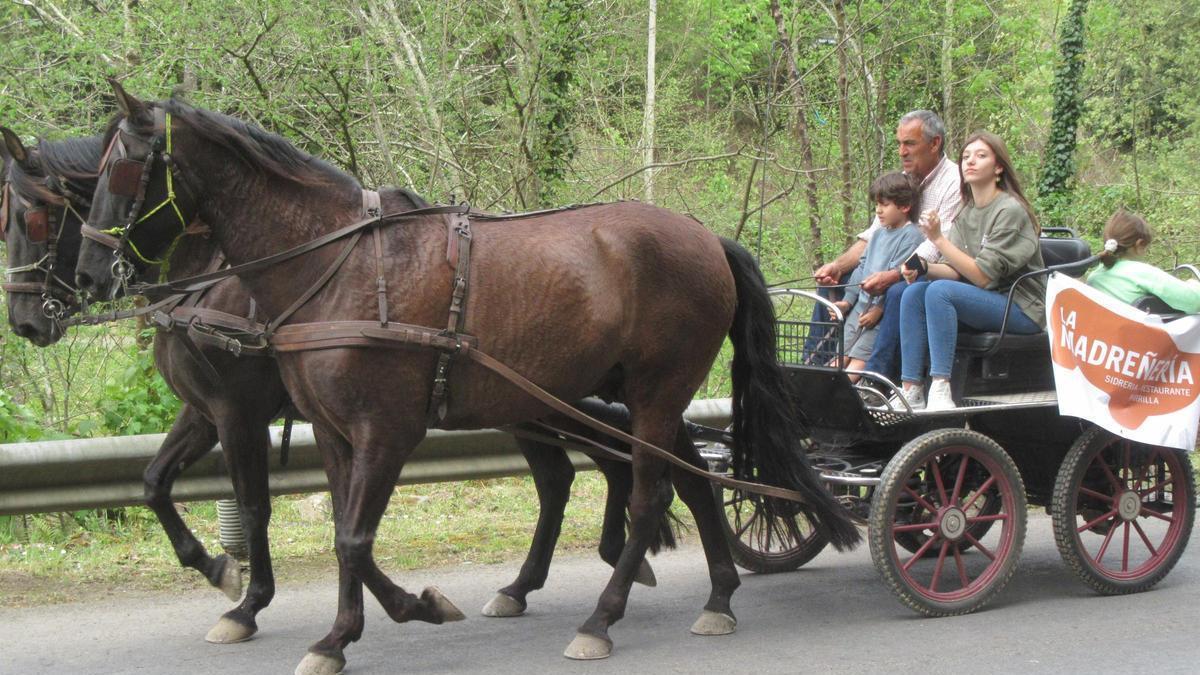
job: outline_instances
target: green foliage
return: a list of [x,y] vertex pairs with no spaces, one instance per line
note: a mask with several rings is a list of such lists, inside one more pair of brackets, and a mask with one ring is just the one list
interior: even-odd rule
[[1088,0],[1072,0],[1067,17],[1061,28],[1060,41],[1061,60],[1056,70],[1053,88],[1054,103],[1049,140],[1046,145],[1040,179],[1038,205],[1042,211],[1047,225],[1061,226],[1071,204],[1070,190],[1075,171],[1074,162],[1077,126],[1082,113],[1083,103],[1082,97],[1084,58],[1084,21]]
[[[0,3],[0,122],[24,135],[56,138],[98,132],[115,110],[103,76],[116,75],[137,95],[157,100],[178,91],[196,104],[252,121],[356,175],[368,186],[407,185],[435,201],[454,197],[489,211],[636,197],[641,193],[641,131],[645,93],[646,3],[642,0],[520,0],[488,4],[469,0],[371,0],[365,3],[310,3],[293,0],[142,2],[97,1],[81,3]],[[1194,205],[1200,192],[1200,106],[1195,97],[1195,73],[1200,72],[1200,3],[1146,0],[1133,11],[1116,0],[1054,0],[955,0],[953,21],[944,16],[946,0],[865,0],[846,4],[853,221],[864,226],[872,214],[863,194],[873,177],[896,167],[894,124],[904,111],[942,106],[942,37],[951,45],[953,110],[946,149],[953,158],[967,134],[982,127],[1004,136],[1027,186],[1041,184],[1037,201],[1047,222],[1061,222],[1094,237],[1112,210],[1122,205],[1146,214],[1162,241],[1150,250],[1164,262],[1200,260]],[[759,253],[768,280],[802,277],[815,257],[831,258],[846,246],[838,187],[838,69],[830,4],[780,0],[808,98],[807,110],[794,110],[768,1],[658,0],[656,140],[655,201],[694,215],[719,234],[731,237],[742,223],[741,242]],[[0,385],[7,396],[0,423],[14,437],[160,431],[168,424],[177,404],[150,369],[149,355],[134,349],[134,327],[75,328],[63,342],[42,350],[9,336],[0,345]],[[809,214],[794,129],[798,113],[809,121],[822,251],[807,250]],[[1067,93],[1087,102],[1074,132],[1050,112]],[[1056,49],[1087,31],[1087,53],[1060,60]],[[1077,66],[1073,80],[1054,77]],[[1061,143],[1077,139],[1073,154]]]
[[127,435],[165,432],[169,429],[182,405],[157,372],[151,351],[134,345],[131,364],[106,383],[100,409],[103,425],[107,435]]
[[24,406],[14,401],[8,392],[0,387],[0,443],[10,443],[24,441],[34,441],[42,439],[46,432],[37,423],[35,416]]

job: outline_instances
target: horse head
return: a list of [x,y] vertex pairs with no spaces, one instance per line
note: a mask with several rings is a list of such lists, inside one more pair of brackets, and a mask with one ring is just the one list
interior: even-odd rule
[[164,265],[176,244],[189,232],[188,225],[197,219],[197,206],[173,161],[170,117],[125,92],[118,83],[110,79],[121,111],[103,136],[104,148],[88,221],[83,228],[83,241],[76,270],[76,280],[81,290],[96,298],[113,298],[133,276]]
[[41,141],[36,149],[27,148],[14,132],[1,128],[4,138],[3,222],[8,256],[7,278],[3,287],[8,296],[9,322],[14,332],[40,346],[48,345],[63,337],[61,320],[79,308],[78,295],[69,282],[78,258],[81,228],[90,204],[81,194],[91,195],[94,168],[99,156],[99,137],[83,138],[57,142]]

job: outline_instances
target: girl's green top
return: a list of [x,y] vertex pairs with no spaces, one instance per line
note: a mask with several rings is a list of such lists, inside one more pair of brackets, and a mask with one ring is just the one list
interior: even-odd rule
[[1154,295],[1176,310],[1187,313],[1200,313],[1200,281],[1194,280],[1184,281],[1154,266],[1139,261],[1122,259],[1114,263],[1112,267],[1099,266],[1087,276],[1087,284],[1127,303],[1132,303],[1145,295]]

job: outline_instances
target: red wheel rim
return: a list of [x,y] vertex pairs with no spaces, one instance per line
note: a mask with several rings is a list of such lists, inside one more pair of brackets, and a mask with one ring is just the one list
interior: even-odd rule
[[[894,509],[889,536],[892,560],[901,578],[914,592],[934,602],[951,603],[970,598],[988,587],[1001,572],[1012,551],[1016,534],[1014,485],[1006,471],[987,452],[968,446],[941,448],[908,476]],[[898,533],[914,533],[928,538],[914,554],[906,550],[894,539]],[[1000,510],[990,514],[978,513],[985,500],[999,496]],[[977,539],[971,532],[987,530]],[[960,546],[965,540],[970,547]],[[982,528],[989,521],[992,527]]]
[[1186,475],[1182,468],[1180,453],[1167,449],[1134,443],[1124,439],[1114,439],[1113,443],[1101,448],[1089,459],[1076,489],[1074,507],[1074,538],[1081,557],[1098,574],[1116,581],[1133,581],[1152,573],[1168,559],[1180,541],[1186,505],[1178,502],[1176,495],[1186,502]]

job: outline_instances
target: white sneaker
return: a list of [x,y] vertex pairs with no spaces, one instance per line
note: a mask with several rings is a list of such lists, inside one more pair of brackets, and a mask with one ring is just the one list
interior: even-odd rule
[[925,409],[929,411],[951,410],[957,407],[953,400],[949,380],[937,378],[932,380],[929,392],[928,403]]
[[[919,384],[914,384],[913,386],[903,389],[901,394],[894,396],[889,400],[889,404],[892,409],[899,412],[907,412],[909,406],[913,411],[926,409],[926,400],[924,386]],[[907,408],[904,401],[908,403]]]

